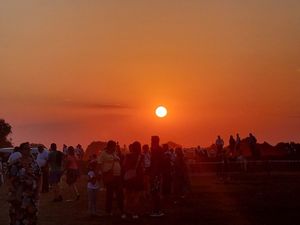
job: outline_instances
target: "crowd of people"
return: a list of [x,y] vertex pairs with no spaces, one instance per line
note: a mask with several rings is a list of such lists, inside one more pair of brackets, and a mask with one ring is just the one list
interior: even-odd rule
[[[224,160],[224,158],[234,158],[239,159],[242,157],[244,157],[243,153],[241,149],[241,139],[239,134],[237,134],[235,139],[232,134],[229,139],[229,145],[228,149],[224,148],[224,141],[219,135],[215,143],[217,153],[217,157],[218,157],[222,160]],[[258,148],[257,147],[257,140],[255,136],[251,133],[250,133],[248,138],[247,139],[248,145],[250,149],[253,159],[254,159],[258,160],[260,157],[260,153]]]
[[[221,136],[218,136],[212,148],[206,149],[202,149],[199,145],[195,150],[195,155],[199,158],[204,158],[202,159],[211,158],[216,158],[218,162],[219,161],[230,160],[235,161],[233,160],[241,161],[245,159],[245,155],[242,148],[242,142],[241,138],[239,134],[236,134],[236,138],[235,139],[233,135],[230,135],[227,148],[226,146],[225,148],[225,142],[222,138]],[[255,136],[251,133],[250,133],[248,137],[245,139],[246,141],[247,146],[249,149],[251,153],[251,158],[254,160],[259,160],[261,157],[260,149],[257,146],[257,140]]]
[[[101,216],[99,212],[97,196],[100,189],[105,189],[105,215],[109,216],[113,216],[113,202],[116,198],[119,212],[122,219],[130,218],[134,220],[139,219],[143,207],[142,200],[147,199],[151,204],[152,209],[149,215],[155,217],[160,217],[164,215],[162,204],[162,199],[165,201],[170,201],[175,204],[182,200],[190,189],[190,185],[185,157],[181,148],[170,149],[168,145],[160,145],[160,141],[158,136],[153,136],[151,140],[151,146],[143,145],[137,141],[129,145],[129,152],[123,153],[115,141],[108,141],[106,148],[97,155],[91,155],[85,167],[83,160],[84,151],[79,144],[76,148],[64,145],[62,151],[58,150],[56,144],[51,144],[49,151],[42,146],[38,146],[38,154],[33,158],[29,143],[24,143],[15,148],[14,152],[10,156],[8,162],[7,174],[9,181],[9,216],[11,225],[28,224],[37,224],[37,219],[39,204],[40,193],[46,193],[50,191],[53,193],[53,203],[73,201],[77,201],[81,198],[77,186],[77,181],[80,176],[87,176],[87,192],[88,200],[87,205],[90,216],[95,217]],[[70,190],[67,193],[73,194],[65,201],[61,191],[61,183],[63,174]]]
[[[195,150],[195,160],[199,162],[214,162],[216,165],[217,176],[221,178],[228,178],[228,173],[230,169],[230,164],[235,163],[233,164],[239,165],[239,171],[244,172],[248,172],[248,159],[255,160],[253,161],[261,160],[261,152],[259,147],[257,144],[257,139],[251,132],[248,137],[246,137],[242,142],[240,135],[236,133],[236,137],[230,135],[227,146],[226,146],[225,142],[221,136],[219,135],[212,146],[208,148],[201,148],[199,145]],[[250,154],[245,152],[246,147],[250,152]]]

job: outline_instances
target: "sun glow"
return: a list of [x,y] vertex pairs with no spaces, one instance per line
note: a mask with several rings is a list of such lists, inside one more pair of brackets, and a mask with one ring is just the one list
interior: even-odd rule
[[158,117],[162,118],[166,116],[168,112],[166,108],[167,107],[162,106],[158,106],[160,107],[157,107],[155,112],[157,116]]

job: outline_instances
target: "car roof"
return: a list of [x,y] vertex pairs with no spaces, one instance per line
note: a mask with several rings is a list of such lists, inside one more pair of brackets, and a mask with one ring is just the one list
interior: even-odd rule
[[9,147],[7,148],[0,148],[0,153],[11,153],[14,149],[15,148]]
[[[12,153],[14,151],[14,147],[10,147],[6,148],[0,148],[0,153]],[[31,147],[31,151],[34,153],[37,153],[38,151],[38,147]],[[48,151],[48,149],[45,148],[43,149]]]

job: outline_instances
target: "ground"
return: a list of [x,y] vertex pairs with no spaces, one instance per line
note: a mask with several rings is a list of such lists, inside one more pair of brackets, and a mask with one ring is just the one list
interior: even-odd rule
[[[226,183],[219,181],[213,174],[209,175],[192,178],[193,191],[185,202],[179,205],[174,205],[170,202],[165,204],[165,208],[166,216],[162,218],[151,218],[145,214],[141,220],[133,223],[147,225],[156,224],[201,225],[234,224],[245,225],[296,225],[300,224],[300,217],[299,213],[300,205],[300,174],[283,174],[271,175],[265,174],[235,175]],[[87,215],[86,202],[85,177],[82,177],[79,184],[82,197],[78,202],[51,203],[52,194],[42,194],[40,204],[39,225],[80,225],[89,224],[93,225],[126,224],[132,223],[131,221],[122,221],[118,218],[109,218],[107,217],[92,219]],[[6,199],[6,186],[0,188],[0,225],[8,224],[7,206]],[[104,193],[102,192],[99,197],[99,208],[103,210]],[[70,197],[70,190],[65,185],[63,186],[64,198]],[[147,205],[147,201],[143,204]]]

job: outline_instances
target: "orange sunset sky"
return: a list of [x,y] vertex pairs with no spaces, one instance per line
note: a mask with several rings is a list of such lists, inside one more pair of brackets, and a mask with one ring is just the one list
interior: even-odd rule
[[[148,143],[151,135],[156,134],[161,136],[162,141],[172,140],[187,146],[211,144],[219,133],[227,141],[230,134],[240,133],[243,137],[251,131],[255,134],[260,142],[265,140],[273,144],[280,141],[300,141],[300,0],[253,0],[249,1],[233,0],[223,1],[183,0],[125,0],[91,0],[31,1],[0,0],[0,116],[13,126],[12,138],[14,145],[24,141],[44,143],[48,145],[52,142],[71,145],[81,143],[85,146],[94,140],[118,139],[122,144],[138,140]],[[163,119],[155,117],[154,111],[157,105],[165,105],[170,113]]]

